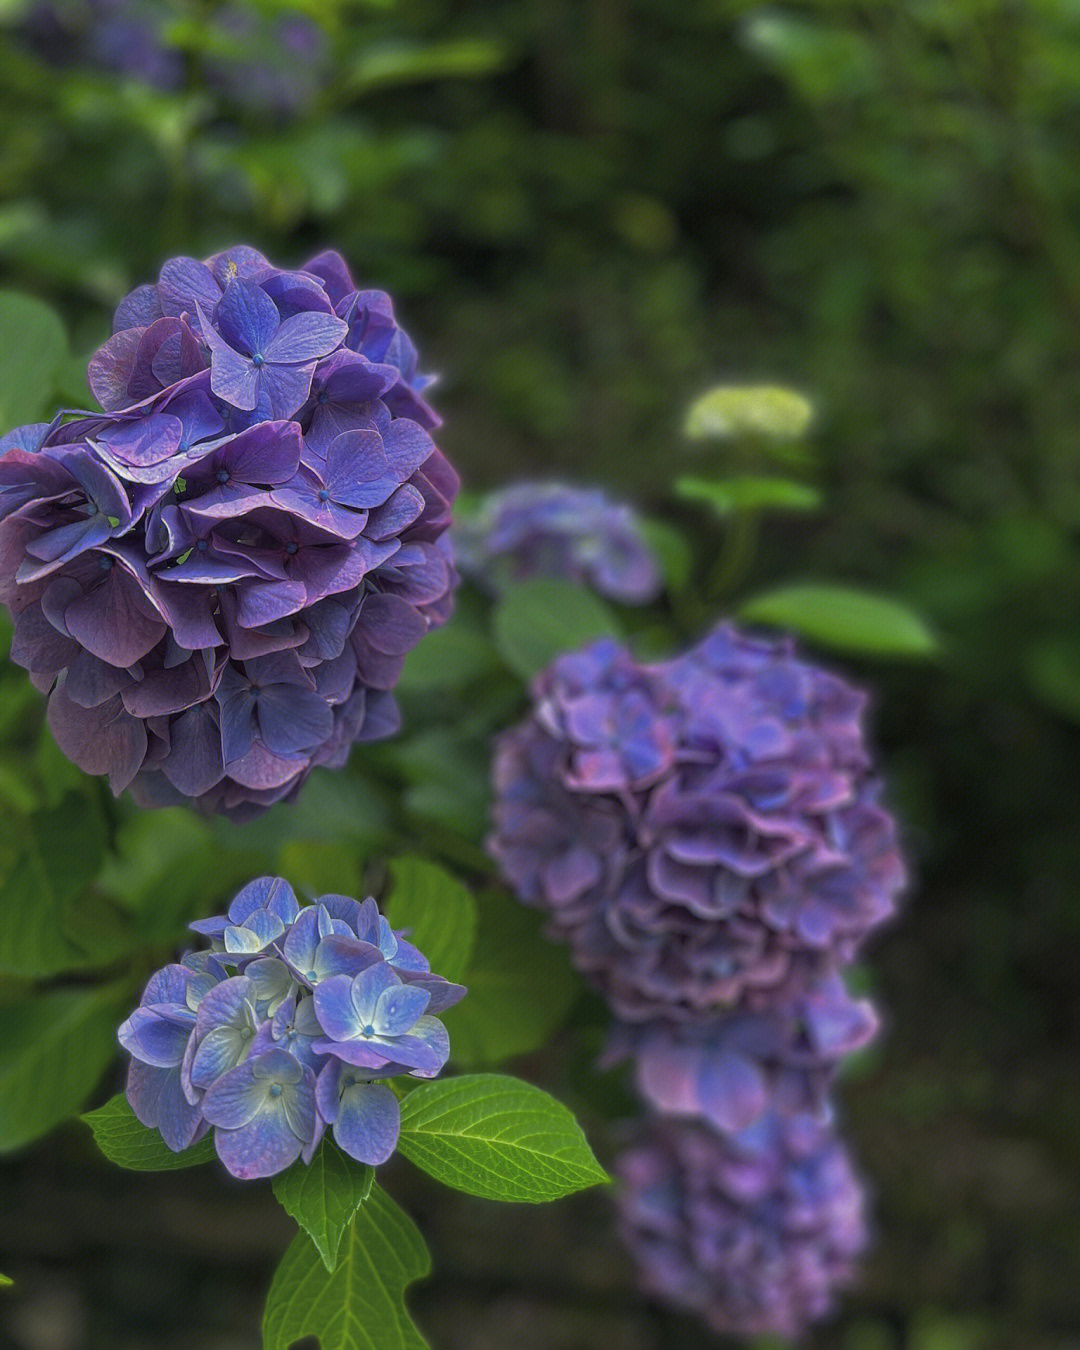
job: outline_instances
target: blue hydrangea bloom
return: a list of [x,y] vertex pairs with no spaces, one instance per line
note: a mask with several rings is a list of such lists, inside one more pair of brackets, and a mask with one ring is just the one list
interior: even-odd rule
[[213,1129],[216,1152],[230,1172],[242,1179],[273,1175],[300,1159],[310,1161],[328,1127],[345,1153],[372,1166],[386,1161],[396,1145],[399,1126],[398,1099],[381,1080],[401,1074],[430,1079],[440,1072],[449,1056],[449,1038],[437,1015],[461,999],[466,989],[435,974],[419,951],[389,927],[374,901],[328,894],[303,907],[283,879],[263,876],[241,889],[225,914],[190,925],[210,941],[211,950],[192,953],[152,976],[139,1005],[119,1029],[119,1041],[131,1056],[126,1095],[140,1122],[159,1131],[170,1149],[181,1151]]
[[425,401],[414,350],[383,293],[357,290],[340,255],[324,252],[296,271],[278,269],[252,248],[240,247],[201,262],[181,257],[166,262],[156,284],[138,287],[118,306],[113,335],[90,362],[89,383],[104,413],[60,414],[51,424],[22,427],[0,439],[0,597],[16,620],[11,655],[49,696],[49,723],[60,748],[87,773],[108,773],[115,792],[129,787],[142,806],[194,803],[242,819],[295,794],[316,765],[341,766],[354,743],[386,737],[399,725],[392,690],[408,651],[448,617],[455,578],[446,533],[458,479],[429,436],[439,421]]
[[609,639],[557,659],[533,684],[533,714],[498,739],[494,765],[495,801],[491,850],[521,900],[546,911],[553,935],[569,943],[574,961],[625,1020],[707,1020],[756,991],[786,997],[852,957],[867,934],[891,914],[905,879],[893,818],[883,809],[861,725],[865,698],[837,677],[796,657],[790,643],[755,640],[725,625],[676,660],[645,666]]
[[796,1338],[831,1311],[837,1294],[851,1284],[867,1239],[863,1190],[846,1151],[825,1121],[765,1116],[751,1129],[734,1136],[719,1135],[699,1126],[669,1122],[655,1123],[641,1141],[618,1158],[620,1232],[638,1265],[640,1283],[648,1294],[700,1315],[719,1335],[752,1338],[768,1335]]
[[612,501],[603,491],[569,486],[560,483],[526,482],[487,495],[477,516],[455,527],[455,544],[460,569],[488,589],[500,590],[506,581],[542,577],[566,579],[586,586],[613,600],[636,605],[654,600],[661,590],[661,574],[638,517],[631,507]]

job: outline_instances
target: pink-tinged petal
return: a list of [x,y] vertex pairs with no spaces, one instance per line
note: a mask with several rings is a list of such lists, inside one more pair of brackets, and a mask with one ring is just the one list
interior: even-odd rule
[[239,434],[227,447],[227,462],[229,474],[234,481],[250,484],[283,484],[295,475],[299,466],[302,442],[299,424],[289,421],[275,421],[262,423]]
[[358,1083],[346,1088],[342,1095],[333,1129],[334,1140],[344,1152],[359,1162],[376,1166],[388,1160],[396,1146],[400,1130],[400,1108],[396,1097],[390,1088],[382,1084]]
[[141,327],[116,332],[94,355],[88,365],[88,385],[96,400],[105,411],[110,412],[121,409],[134,402],[127,389],[139,344],[143,334]]
[[269,363],[294,364],[311,361],[329,354],[341,344],[348,331],[347,323],[330,314],[309,310],[297,314],[284,321],[270,339],[263,353]]
[[701,1069],[699,1084],[701,1111],[718,1129],[728,1133],[734,1133],[746,1128],[762,1114],[768,1103],[768,1092],[760,1070],[743,1057],[734,1054],[706,1055]]
[[178,257],[167,262],[162,268],[157,289],[161,310],[165,315],[196,314],[200,307],[211,315],[221,296],[221,289],[209,268],[204,264],[190,257]]
[[228,777],[241,786],[255,790],[271,790],[283,787],[303,773],[307,765],[307,759],[288,759],[273,754],[257,740],[249,751],[241,758],[228,764]]
[[143,723],[126,712],[120,698],[116,697],[94,708],[82,708],[71,700],[61,685],[51,695],[47,714],[50,730],[63,753],[88,774],[108,774],[115,792],[119,793],[129,784],[142,765],[147,749],[147,733]]
[[426,620],[407,602],[394,595],[372,592],[366,596],[361,607],[359,625],[366,639],[376,651],[389,656],[403,655],[414,648],[429,629]]
[[682,1047],[665,1045],[661,1053],[646,1053],[640,1056],[637,1063],[636,1078],[638,1089],[659,1110],[675,1115],[696,1115],[700,1109],[698,1085],[703,1059],[702,1049],[698,1046]]
[[[71,635],[93,654],[115,666],[130,667],[148,653],[165,635],[167,628],[163,619],[154,613],[138,581],[121,566],[112,566],[101,582],[70,603],[64,613],[64,621]],[[113,562],[102,555],[102,562]]]

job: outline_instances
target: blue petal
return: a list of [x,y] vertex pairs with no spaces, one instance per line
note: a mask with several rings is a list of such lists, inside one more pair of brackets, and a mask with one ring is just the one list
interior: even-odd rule
[[167,1004],[153,1007],[136,1009],[118,1030],[118,1038],[122,1046],[135,1058],[155,1067],[170,1068],[181,1064],[188,1039],[195,1024],[195,1015],[185,1005]]
[[333,1127],[334,1140],[348,1155],[360,1162],[375,1166],[385,1162],[395,1149],[400,1129],[400,1110],[397,1099],[388,1086],[369,1083],[356,1083],[342,1093],[336,1120]]
[[220,1026],[209,1032],[199,1045],[192,1059],[188,1076],[192,1087],[200,1089],[206,1089],[242,1061],[250,1049],[251,1038],[244,1039],[241,1032],[232,1027]]
[[326,1035],[335,1041],[347,1041],[359,1035],[362,1027],[352,1000],[352,980],[348,975],[340,974],[331,976],[319,983],[315,989],[313,999],[319,1023]]
[[257,353],[265,356],[269,345],[280,325],[279,311],[273,301],[257,283],[249,280],[233,280],[228,284],[215,312],[216,325],[223,338],[233,348],[250,356]]
[[319,981],[324,980],[334,975],[347,975],[351,978],[369,967],[383,960],[378,948],[354,938],[335,934],[321,940],[315,954],[314,969]]
[[416,1077],[434,1077],[444,1066],[449,1056],[449,1037],[443,1024],[435,1016],[425,1015],[418,1019],[407,1036],[396,1038],[392,1043],[394,1057],[397,1061],[410,1067]]
[[210,1124],[222,1126],[229,1130],[238,1129],[247,1124],[258,1115],[269,1098],[269,1083],[263,1079],[256,1079],[253,1073],[254,1060],[250,1059],[230,1070],[215,1082],[202,1099],[201,1106],[204,1117]]
[[134,1060],[130,1066],[127,1083],[127,1098],[137,1118],[148,1128],[158,1128],[166,1145],[173,1151],[181,1151],[192,1143],[201,1120],[201,1110],[186,1100],[180,1084],[180,1069],[156,1069]]
[[390,989],[401,987],[400,979],[389,965],[384,961],[371,966],[356,976],[353,981],[351,994],[353,1007],[360,1027],[373,1026],[379,999],[384,992]]
[[387,989],[378,997],[371,1025],[377,1035],[396,1037],[407,1033],[426,1010],[431,998],[427,990],[417,985],[399,985]]
[[215,1130],[215,1147],[221,1161],[232,1175],[245,1180],[271,1176],[286,1169],[300,1156],[303,1144],[290,1127],[280,1097],[240,1129],[219,1128]]
[[195,1026],[197,1036],[201,1038],[217,1027],[230,1026],[237,1029],[252,1024],[251,1005],[257,993],[253,981],[245,975],[238,975],[224,980],[209,991],[200,1003]]

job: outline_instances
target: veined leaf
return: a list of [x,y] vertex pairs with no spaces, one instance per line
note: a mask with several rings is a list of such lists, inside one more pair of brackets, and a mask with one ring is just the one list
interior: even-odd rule
[[535,579],[510,586],[495,608],[492,622],[496,645],[507,664],[522,678],[531,679],[561,653],[573,651],[598,638],[621,635],[618,621],[608,606],[590,591],[564,581]]
[[112,1162],[128,1170],[147,1171],[178,1170],[213,1160],[215,1155],[212,1138],[208,1135],[191,1147],[180,1152],[169,1150],[158,1132],[143,1125],[135,1116],[125,1096],[120,1092],[97,1110],[82,1115],[81,1119],[89,1126],[100,1150]]
[[937,639],[921,617],[899,600],[845,587],[821,585],[792,585],[761,594],[743,602],[739,611],[742,619],[792,631],[822,645],[844,651],[881,656],[928,657],[938,649]]
[[434,972],[452,981],[461,981],[468,971],[477,930],[477,907],[471,893],[442,867],[418,858],[399,858],[392,863],[393,890],[385,908],[387,919],[395,929],[407,929],[409,938],[427,958]]
[[274,1195],[312,1240],[329,1273],[335,1270],[342,1238],[357,1210],[369,1197],[374,1179],[374,1170],[345,1156],[330,1138],[326,1136],[309,1165],[299,1162],[273,1178]]

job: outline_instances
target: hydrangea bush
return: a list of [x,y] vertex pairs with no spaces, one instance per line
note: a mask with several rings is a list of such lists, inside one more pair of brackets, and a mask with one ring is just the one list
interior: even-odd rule
[[457,1003],[466,990],[432,973],[421,952],[393,932],[373,901],[328,894],[301,908],[291,887],[283,879],[266,877],[248,884],[233,900],[226,915],[193,923],[193,930],[210,938],[211,950],[191,953],[152,976],[138,1007],[119,1029],[119,1041],[132,1057],[126,1095],[140,1123],[158,1130],[170,1150],[187,1149],[213,1127],[216,1152],[229,1171],[243,1179],[274,1175],[302,1157],[309,1163],[328,1127],[344,1152],[361,1163],[380,1164],[392,1154],[399,1134],[399,1101],[383,1080],[398,1074],[435,1078],[447,1061],[450,1040],[437,1014]]
[[837,1292],[852,1282],[856,1261],[867,1241],[863,1191],[845,1149],[828,1126],[813,1118],[767,1116],[742,1134],[722,1135],[698,1126],[665,1122],[654,1126],[647,1138],[621,1155],[615,1167],[623,1185],[619,1195],[620,1231],[638,1264],[644,1289],[702,1316],[719,1335],[796,1337],[832,1309]]
[[341,766],[354,743],[391,735],[399,721],[391,692],[407,652],[449,614],[454,574],[444,535],[458,479],[429,435],[438,420],[423,398],[415,350],[382,292],[358,290],[338,254],[323,253],[295,272],[278,268],[244,246],[206,260],[178,258],[166,263],[156,284],[139,287],[119,304],[112,337],[90,361],[89,385],[104,411],[19,428],[0,441],[0,595],[16,619],[11,655],[50,696],[48,720],[59,745],[86,773],[108,773],[115,793],[129,787],[142,805],[194,804],[241,819],[295,793],[315,765]]

